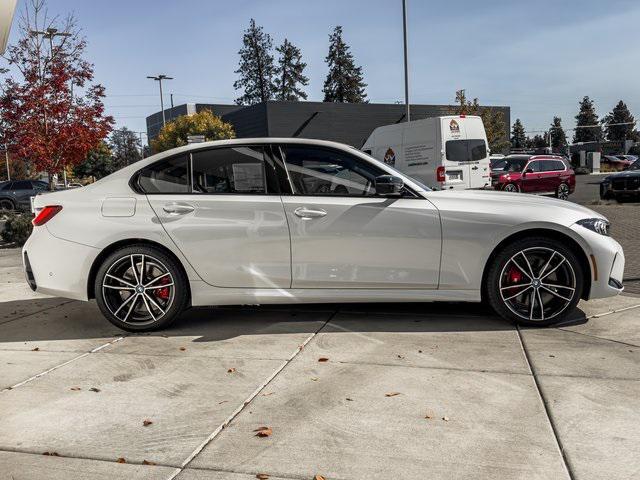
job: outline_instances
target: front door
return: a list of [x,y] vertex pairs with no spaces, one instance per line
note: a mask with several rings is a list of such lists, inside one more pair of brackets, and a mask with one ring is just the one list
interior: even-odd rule
[[293,194],[282,196],[291,234],[292,274],[292,288],[375,288],[432,289],[438,287],[441,244],[441,231],[439,213],[429,201],[409,192],[404,197],[386,198],[375,194],[375,177],[388,173],[364,159],[342,150],[301,144],[281,145],[280,154],[284,158]]
[[198,274],[209,284],[221,287],[289,288],[291,283],[289,231],[284,209],[278,190],[276,173],[268,152],[261,146],[235,146],[201,150],[160,161],[144,169],[138,181],[164,228]]
[[[522,190],[523,192],[534,193],[542,192],[544,190],[543,185],[544,181],[541,174],[542,164],[540,160],[533,160],[528,163],[524,170],[521,178]],[[526,170],[532,170],[529,172]]]

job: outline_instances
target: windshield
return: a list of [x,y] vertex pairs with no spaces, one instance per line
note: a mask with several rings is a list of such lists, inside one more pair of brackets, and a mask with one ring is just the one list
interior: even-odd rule
[[528,159],[520,158],[518,159],[511,159],[507,160],[506,165],[505,163],[504,171],[509,172],[522,172],[524,168],[528,161]]
[[507,161],[504,159],[493,159],[495,160],[491,160],[491,168],[495,170],[502,169],[503,169]]

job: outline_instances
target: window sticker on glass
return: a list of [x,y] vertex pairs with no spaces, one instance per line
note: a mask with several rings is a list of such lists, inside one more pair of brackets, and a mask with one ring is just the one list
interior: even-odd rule
[[264,191],[265,189],[264,174],[263,163],[237,163],[232,165],[233,171],[235,190],[239,192],[247,192]]

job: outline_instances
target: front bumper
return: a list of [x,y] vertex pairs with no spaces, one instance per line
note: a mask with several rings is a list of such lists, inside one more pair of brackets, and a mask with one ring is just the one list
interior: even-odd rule
[[87,283],[91,266],[99,253],[99,249],[54,237],[45,226],[35,227],[31,235],[25,244],[22,251],[25,276],[30,287],[37,292],[61,297],[82,300],[88,300]]
[[588,247],[586,252],[589,259],[591,270],[591,287],[588,299],[604,298],[619,295],[624,290],[623,283],[625,260],[623,249],[617,241],[612,238],[598,234],[579,225],[574,224],[571,228],[585,241]]

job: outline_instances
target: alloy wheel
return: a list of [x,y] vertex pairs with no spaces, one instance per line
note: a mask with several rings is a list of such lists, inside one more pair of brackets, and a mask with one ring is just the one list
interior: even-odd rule
[[106,272],[102,281],[102,290],[104,301],[108,309],[116,318],[125,323],[140,326],[152,324],[160,320],[170,308],[175,298],[175,281],[166,265],[154,257],[146,254],[130,254],[117,259]]
[[567,200],[569,196],[569,186],[563,183],[559,185],[557,194],[557,198],[561,199],[562,200]]
[[518,187],[514,184],[510,184],[512,183],[508,184],[504,187],[504,191],[513,193],[517,193],[518,191]]
[[576,277],[574,269],[566,257],[554,249],[545,247],[532,247],[520,251],[511,257],[505,264],[500,274],[499,284],[500,296],[505,306],[518,317],[530,321],[547,321],[561,314],[572,302],[576,293]]
[[0,210],[13,210],[14,208],[13,203],[11,200],[3,199],[4,200],[0,200]]

